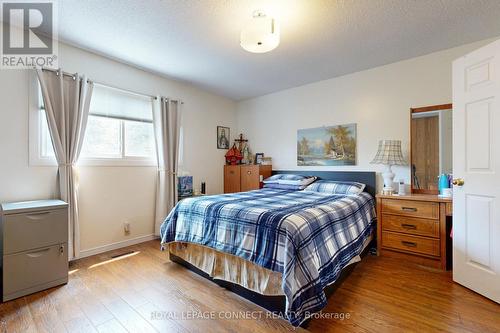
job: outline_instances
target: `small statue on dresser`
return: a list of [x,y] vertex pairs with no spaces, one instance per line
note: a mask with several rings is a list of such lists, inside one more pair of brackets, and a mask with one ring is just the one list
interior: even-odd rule
[[249,144],[245,144],[242,151],[243,158],[241,162],[241,164],[251,164],[252,162],[252,157],[250,149],[248,145]]
[[241,153],[237,147],[236,148],[236,143],[234,143],[232,148],[228,150],[228,151],[225,156],[226,160],[226,164],[231,165],[235,165],[239,164],[242,159],[242,157]]

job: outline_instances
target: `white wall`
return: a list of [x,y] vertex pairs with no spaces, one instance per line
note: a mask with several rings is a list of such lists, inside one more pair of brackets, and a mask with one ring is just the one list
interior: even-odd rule
[[38,168],[30,168],[28,164],[28,107],[29,75],[28,71],[14,70],[0,70],[0,202],[51,197],[55,195],[56,174],[53,168],[42,167]]
[[[448,103],[452,102],[451,66],[453,60],[485,44],[486,41],[475,43],[371,69],[274,93],[240,102],[237,106],[238,114],[238,129],[247,135],[253,151],[262,152],[273,158],[273,169],[348,170],[381,171],[382,167],[370,164],[377,151],[378,139],[395,139],[402,140],[404,155],[408,155],[409,135],[409,108]],[[337,167],[297,167],[296,154],[297,129],[344,124],[357,123],[357,165]],[[410,179],[410,167],[394,167],[396,181],[402,178],[408,183]],[[383,184],[379,175],[378,188]]]
[[[221,125],[230,127],[234,136],[236,120],[234,111],[236,107],[233,101],[211,94],[187,84],[167,79],[65,44],[60,44],[59,53],[59,65],[64,71],[84,73],[90,78],[97,82],[152,95],[163,95],[184,100],[183,110],[184,144],[184,169],[194,176],[195,187],[199,187],[200,181],[206,181],[208,193],[221,193],[223,189],[222,171],[225,151],[216,149],[216,126]],[[81,247],[82,251],[153,234],[154,199],[156,172],[154,167],[80,167],[80,189]],[[55,197],[56,168],[50,167],[29,166],[28,143],[28,98],[29,76],[26,70],[0,70],[0,202],[48,198]],[[131,222],[131,234],[125,237],[122,224],[126,220]]]

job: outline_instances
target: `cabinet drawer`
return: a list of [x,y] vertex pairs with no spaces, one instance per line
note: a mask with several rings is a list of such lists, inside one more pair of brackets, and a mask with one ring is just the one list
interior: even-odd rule
[[434,256],[440,256],[440,243],[438,239],[426,238],[415,236],[406,235],[397,233],[387,232],[382,232],[382,246],[384,247],[402,250],[409,252],[417,253]]
[[65,243],[44,248],[4,256],[3,269],[3,296],[7,295],[27,289],[34,293],[33,288],[37,286],[42,286],[52,281],[67,278],[68,272],[68,263],[67,244]]
[[387,213],[397,214],[398,215],[411,216],[423,218],[438,219],[439,217],[439,203],[433,202],[415,201],[409,200],[387,199],[382,200],[382,212]]
[[36,212],[10,215],[3,216],[4,226],[4,254],[9,254],[48,246],[67,242],[68,234],[68,222],[67,209],[56,209],[58,210]]
[[382,229],[385,230],[399,232],[416,235],[435,237],[439,237],[439,220],[425,219],[394,215],[382,214]]

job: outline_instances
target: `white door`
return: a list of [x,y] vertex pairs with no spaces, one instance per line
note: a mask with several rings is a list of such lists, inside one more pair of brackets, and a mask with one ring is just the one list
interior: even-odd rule
[[500,303],[500,39],[453,62],[453,171],[455,179],[463,179],[463,185],[454,185],[453,204],[453,280],[495,301]]

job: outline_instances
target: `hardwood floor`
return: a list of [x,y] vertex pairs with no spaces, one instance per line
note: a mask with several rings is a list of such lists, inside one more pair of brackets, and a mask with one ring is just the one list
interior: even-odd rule
[[[292,327],[283,319],[269,318],[261,308],[175,264],[167,261],[165,253],[159,252],[159,241],[152,241],[80,260],[70,265],[71,274],[69,284],[5,303],[0,304],[0,332],[216,332],[240,332],[293,331]],[[313,319],[307,328],[294,330],[298,332],[427,332],[438,331],[461,332],[500,332],[500,305],[486,299],[451,281],[451,274],[421,267],[411,263],[400,262],[393,259],[367,256],[330,298],[324,313],[346,314],[344,319]],[[262,317],[256,320],[248,319],[224,319],[233,312],[241,314],[245,311],[261,311]],[[199,318],[189,319],[180,317],[182,313],[215,316],[213,320]],[[114,260],[110,256],[127,251],[135,251],[130,255]]]

